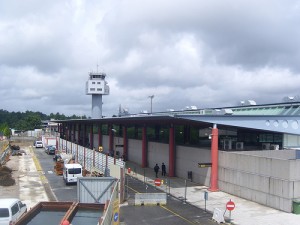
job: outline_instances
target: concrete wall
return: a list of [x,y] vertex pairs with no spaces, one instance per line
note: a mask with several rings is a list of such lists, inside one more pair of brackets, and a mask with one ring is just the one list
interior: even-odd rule
[[176,163],[175,167],[176,171],[176,176],[186,179],[188,178],[188,171],[192,171],[192,179],[193,181],[203,185],[209,186],[210,174],[211,169],[209,168],[200,168],[198,167],[198,163],[207,163],[211,162],[211,158],[210,149],[204,149],[188,147],[181,146],[177,146],[176,151]]
[[264,157],[270,158],[285,159],[294,159],[296,158],[296,154],[295,150],[274,150],[266,151],[268,150],[261,151],[262,150],[258,151],[249,151],[235,152],[238,154],[248,155]]
[[[203,185],[209,186],[210,178],[210,168],[199,168],[197,163],[207,163],[211,161],[210,157],[210,149],[203,149],[195,148],[180,146],[176,146],[175,157],[175,172],[176,176],[181,178],[188,179],[187,175],[188,171],[192,171],[192,180]],[[161,167],[161,165],[164,161],[167,171],[169,174],[169,146],[168,144],[152,142],[148,142],[147,150],[148,152],[148,162],[147,160],[148,167],[153,168],[156,163]],[[128,160],[136,163],[140,165],[142,161],[142,140],[128,139]]]
[[166,170],[168,174],[169,172],[169,145],[167,144],[152,142],[148,142],[148,167],[153,168],[154,168],[155,164],[157,163],[160,167],[160,173],[161,171],[161,165],[163,162],[166,166]]
[[[264,152],[260,154],[263,156],[258,156],[256,151],[252,156],[250,151],[244,154],[242,152],[226,152],[220,151],[219,156],[219,188],[223,191],[244,198],[278,209],[288,212],[292,212],[292,203],[293,199],[300,198],[300,192],[299,188],[300,182],[300,173],[298,173],[300,166],[300,160],[293,160],[273,158],[268,158],[263,155],[273,155],[274,151],[272,153]],[[295,154],[291,151],[275,151],[281,154],[285,153],[289,156]],[[289,157],[281,157],[285,159]]]
[[125,148],[121,147],[116,147],[116,145],[123,145],[123,138],[121,137],[114,137],[114,141],[113,144],[114,142],[114,147],[116,152],[120,152],[119,153],[120,158],[123,154],[123,149]]
[[142,161],[142,142],[141,140],[129,139],[128,142],[128,160],[137,163],[139,165],[141,165]]
[[105,153],[109,153],[109,136],[107,135],[103,135],[102,138],[102,142],[103,150]]
[[[219,178],[218,182],[220,190],[264,205],[288,212],[292,212],[292,207],[293,199],[300,199],[300,160],[296,160],[296,150],[271,150],[267,151],[251,151],[237,152],[219,151]],[[176,176],[184,179],[188,179],[188,171],[192,171],[192,181],[210,187],[210,176],[211,168],[199,168],[197,163],[206,163],[211,162],[211,155],[210,149],[180,146],[176,146],[175,157],[175,172]],[[161,143],[148,142],[147,150],[148,154],[148,167],[153,168],[157,162],[160,167],[162,162],[166,163],[168,173],[169,165],[169,145]],[[142,161],[142,140],[128,139],[128,160],[141,165]],[[108,151],[109,136],[103,134],[103,148]],[[119,139],[115,138],[114,144],[123,144],[123,138]]]

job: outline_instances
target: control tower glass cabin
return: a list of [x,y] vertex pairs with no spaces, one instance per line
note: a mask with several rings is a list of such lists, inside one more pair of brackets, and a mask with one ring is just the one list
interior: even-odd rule
[[86,94],[88,95],[92,95],[92,118],[94,119],[98,119],[102,118],[102,95],[108,95],[109,93],[109,87],[105,79],[106,74],[105,73],[91,72],[89,74],[89,79],[86,83]]

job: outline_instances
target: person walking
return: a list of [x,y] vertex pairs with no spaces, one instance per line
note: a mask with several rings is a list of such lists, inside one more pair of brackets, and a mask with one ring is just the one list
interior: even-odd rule
[[157,179],[157,176],[158,178],[159,167],[157,163],[154,168],[155,174]]
[[163,162],[161,167],[162,169],[162,176],[166,176],[166,167],[164,163]]

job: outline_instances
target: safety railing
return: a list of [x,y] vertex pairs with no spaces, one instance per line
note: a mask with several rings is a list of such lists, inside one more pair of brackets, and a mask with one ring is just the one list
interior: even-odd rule
[[1,166],[5,164],[7,160],[7,158],[10,154],[11,150],[10,150],[8,141],[1,141],[0,144],[0,164]]
[[[64,152],[68,154],[72,154],[76,161],[78,161],[86,170],[91,171],[92,169],[96,169],[102,172],[106,176],[110,176],[110,169],[111,165],[114,165],[114,157],[109,156],[100,152],[79,145],[60,138],[58,142],[58,148],[62,150]],[[116,159],[116,165],[120,167],[121,168],[125,168],[125,162],[122,160]]]

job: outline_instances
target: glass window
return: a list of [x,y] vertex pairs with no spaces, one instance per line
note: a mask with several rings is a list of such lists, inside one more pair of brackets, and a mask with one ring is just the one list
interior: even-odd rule
[[101,84],[101,82],[97,82],[97,84]]
[[95,82],[92,82],[92,84],[95,84]]
[[90,91],[95,91],[95,88],[90,88]]
[[18,203],[17,203],[13,205],[11,211],[12,209],[12,215],[16,215],[14,214],[18,213],[19,209]]
[[274,142],[282,142],[283,140],[282,134],[274,134]]
[[69,174],[81,174],[81,168],[70,168],[72,169],[68,169]]
[[8,208],[0,208],[0,218],[10,217],[9,216],[9,212]]

